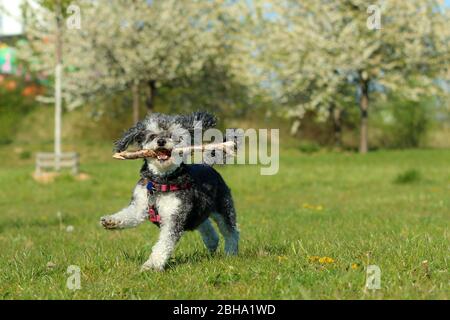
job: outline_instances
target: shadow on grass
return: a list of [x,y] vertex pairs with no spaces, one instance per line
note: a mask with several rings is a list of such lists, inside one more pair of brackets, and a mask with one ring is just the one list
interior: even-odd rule
[[188,254],[176,255],[172,258],[170,260],[167,267],[168,270],[172,270],[175,269],[179,266],[186,264],[195,264],[214,259],[222,259],[226,256],[220,253],[216,253],[212,254],[206,251],[206,248],[205,251],[197,251],[192,254]]
[[[252,259],[263,256],[278,256],[286,254],[289,250],[288,245],[278,244],[253,246],[249,243],[248,249],[241,249],[236,257],[243,259]],[[203,251],[197,251],[192,254],[188,254],[176,255],[170,260],[169,264],[169,268],[174,268],[177,266],[190,263],[194,263],[212,260],[225,260],[234,256],[228,256],[222,251],[218,249],[219,251],[215,253],[211,254],[205,250]]]
[[[227,259],[235,257],[226,255],[219,247],[218,251],[212,254],[208,252],[206,248],[190,253],[181,253],[176,251],[168,263],[165,270],[168,271],[174,271],[179,267],[185,265],[190,265],[194,266],[205,262],[206,261],[224,261]],[[239,253],[236,257],[245,260],[249,259],[253,261],[258,258],[267,257],[276,257],[287,254],[289,250],[289,246],[284,244],[262,245],[253,246],[249,244],[248,249],[241,249]],[[143,247],[142,248],[131,251],[123,249],[120,250],[121,254],[127,261],[137,265],[142,265],[148,258],[152,248]]]
[[[203,261],[225,257],[223,254],[219,253],[212,254],[208,253],[205,248],[205,251],[201,251],[195,252],[191,254],[176,254],[169,261],[166,268],[167,270],[176,269],[178,266],[186,264],[193,264],[203,262]],[[147,260],[151,250],[149,251],[146,247],[141,249],[130,252],[121,249],[121,253],[126,260],[131,262],[135,264],[143,264]]]

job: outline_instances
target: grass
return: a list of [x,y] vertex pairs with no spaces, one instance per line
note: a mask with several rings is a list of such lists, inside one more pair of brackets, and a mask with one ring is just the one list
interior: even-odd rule
[[420,171],[419,171],[415,169],[409,169],[397,175],[394,181],[395,183],[402,184],[406,184],[419,182],[422,178]]
[[[241,234],[240,256],[224,257],[222,242],[220,251],[213,257],[207,255],[198,233],[188,233],[182,239],[165,273],[139,273],[139,268],[148,256],[159,231],[149,222],[136,229],[117,232],[105,231],[98,224],[99,216],[114,212],[127,204],[141,164],[133,161],[121,162],[109,160],[110,146],[79,146],[82,153],[82,170],[91,176],[87,181],[78,181],[68,176],[62,176],[52,183],[42,185],[31,179],[34,159],[21,156],[22,149],[0,148],[0,248],[0,298],[9,299],[256,299],[449,299],[448,257],[449,249],[448,224],[450,216],[450,150],[380,151],[363,156],[351,153],[321,153],[306,155],[295,148],[282,150],[279,174],[272,176],[260,176],[258,166],[233,166],[218,168],[234,192]],[[364,290],[366,276],[365,267],[376,264],[381,270],[381,290]],[[81,268],[81,290],[67,290],[67,269],[71,264]],[[409,168],[419,169],[423,179],[401,184],[394,181]],[[73,232],[66,232],[66,226],[73,226]]]

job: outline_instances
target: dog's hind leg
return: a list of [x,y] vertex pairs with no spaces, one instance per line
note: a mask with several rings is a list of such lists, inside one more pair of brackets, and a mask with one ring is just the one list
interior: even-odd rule
[[234,205],[231,194],[226,194],[220,203],[220,206],[217,208],[218,212],[212,214],[212,217],[217,224],[219,228],[220,232],[223,236],[225,241],[225,253],[229,255],[238,255],[239,232],[237,228],[236,221],[236,213]]
[[200,233],[204,243],[210,253],[214,253],[218,247],[219,239],[218,235],[211,223],[212,222],[208,219],[201,224],[200,225],[197,229]]

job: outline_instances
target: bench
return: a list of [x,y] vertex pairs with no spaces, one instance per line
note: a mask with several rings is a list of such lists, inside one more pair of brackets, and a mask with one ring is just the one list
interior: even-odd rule
[[79,172],[79,157],[78,153],[72,152],[62,153],[58,155],[54,153],[37,153],[36,160],[36,175],[41,175],[47,169],[52,169],[58,171],[61,169],[67,168],[71,169],[72,175],[77,175]]

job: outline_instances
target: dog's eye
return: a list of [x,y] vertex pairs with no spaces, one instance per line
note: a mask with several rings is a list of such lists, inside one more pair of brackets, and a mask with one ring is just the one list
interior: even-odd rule
[[150,140],[154,140],[157,136],[156,134],[151,134],[149,137]]
[[143,133],[141,133],[137,135],[135,139],[136,142],[139,143],[143,142],[144,138],[145,137]]

